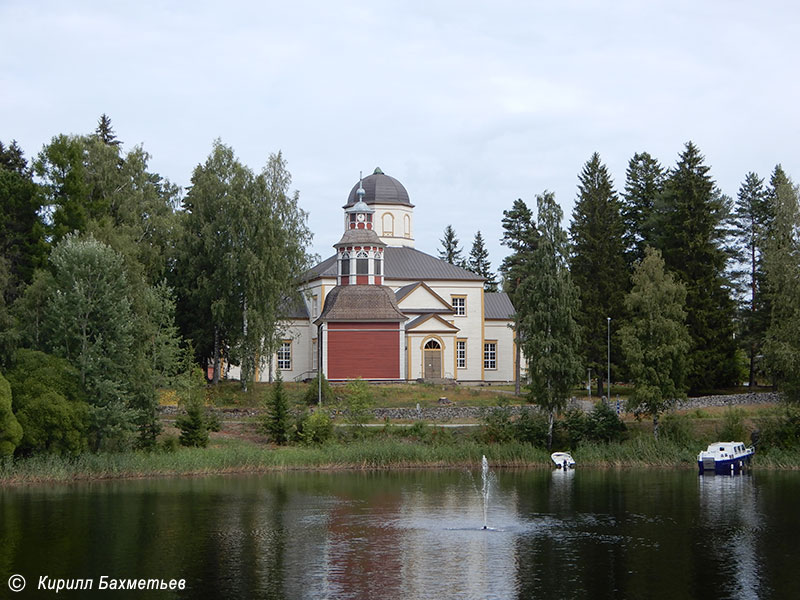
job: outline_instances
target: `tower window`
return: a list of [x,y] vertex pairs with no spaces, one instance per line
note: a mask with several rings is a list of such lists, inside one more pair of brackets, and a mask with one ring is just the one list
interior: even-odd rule
[[379,276],[382,275],[382,262],[381,258],[377,257],[374,259],[375,271],[375,275]]
[[350,257],[348,253],[344,253],[341,258],[340,263],[340,272],[342,276],[349,276],[350,272]]
[[356,275],[368,275],[369,271],[368,266],[369,261],[367,253],[363,251],[359,251],[356,257]]

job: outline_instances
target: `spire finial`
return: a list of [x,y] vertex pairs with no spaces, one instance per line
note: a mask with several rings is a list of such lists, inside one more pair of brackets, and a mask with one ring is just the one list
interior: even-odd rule
[[363,178],[363,173],[361,170],[359,173],[359,187],[356,192],[356,194],[358,197],[358,201],[362,201],[364,196],[366,192],[363,188],[362,182]]

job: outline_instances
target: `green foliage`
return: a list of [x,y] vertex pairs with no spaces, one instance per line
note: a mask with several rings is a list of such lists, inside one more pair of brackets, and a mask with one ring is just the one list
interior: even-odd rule
[[[241,364],[243,387],[254,376],[256,356],[270,356],[277,347],[283,311],[297,298],[297,277],[308,266],[309,258],[306,252],[311,236],[306,223],[307,214],[298,207],[298,192],[290,192],[291,178],[281,153],[271,155],[262,172],[257,175],[238,161],[232,149],[217,140],[206,162],[196,167],[192,176],[192,186],[183,203],[182,235],[178,243],[178,267],[174,272],[179,298],[179,323],[184,334],[193,340],[198,360],[212,355],[218,368],[220,354],[226,346],[230,348],[232,358]],[[219,372],[215,367],[214,383],[218,382]]]
[[12,395],[11,388],[7,380],[0,373],[0,457],[8,456],[12,455],[23,436],[23,429],[12,411]]
[[503,259],[500,269],[503,280],[503,290],[512,295],[512,302],[515,293],[520,284],[526,277],[532,258],[532,254],[536,247],[539,234],[534,220],[533,213],[522,199],[517,199],[511,209],[503,212],[502,226],[504,231],[501,243],[510,248],[512,252]]
[[795,404],[785,404],[778,409],[774,415],[763,417],[757,421],[758,432],[754,435],[759,449],[772,449],[791,450],[800,448],[800,407]]
[[514,439],[514,427],[511,418],[511,410],[507,404],[501,404],[485,411],[482,419],[483,423],[482,433],[485,441],[489,443],[504,443]]
[[304,445],[320,445],[325,443],[331,439],[334,431],[334,427],[330,417],[324,410],[316,410],[304,416],[297,429],[297,436]]
[[717,433],[718,440],[729,441],[738,441],[747,442],[750,437],[744,423],[744,418],[745,414],[743,410],[739,408],[731,407],[726,410],[722,420],[721,427]]
[[[304,401],[307,406],[317,405],[319,400],[320,383],[318,374],[309,384],[304,395]],[[330,405],[336,400],[332,389],[324,373],[321,373],[322,380],[321,383],[322,405]]]
[[721,194],[708,173],[709,169],[696,146],[689,141],[675,168],[670,171],[655,210],[654,231],[658,232],[656,246],[661,252],[667,268],[686,286],[686,301],[687,323],[692,343],[689,353],[688,385],[693,392],[735,385],[738,372],[736,361],[736,342],[734,338],[734,304],[729,292],[730,285],[726,277],[727,253],[723,246],[724,231],[723,224],[729,209],[729,200]]
[[488,251],[485,246],[484,240],[480,231],[478,231],[475,236],[466,266],[468,270],[485,278],[484,287],[485,292],[498,292],[498,287],[495,275],[491,270]]
[[209,442],[209,429],[203,405],[198,399],[192,399],[186,405],[186,413],[179,416],[176,420],[176,425],[181,431],[179,439],[182,446],[193,447],[200,447],[205,448]]
[[627,429],[625,425],[614,410],[605,402],[601,402],[596,403],[587,420],[587,437],[590,441],[604,443],[620,442],[626,437]]
[[527,360],[530,396],[531,400],[539,405],[550,415],[551,433],[554,415],[565,407],[574,385],[580,380],[582,369],[579,355],[580,335],[576,320],[579,307],[578,291],[572,281],[567,266],[567,237],[561,226],[562,212],[551,192],[537,196],[539,237],[536,248],[530,255],[530,260],[519,265],[519,273],[524,275],[514,295],[513,301],[518,314],[520,345]]
[[645,258],[645,247],[655,245],[656,235],[654,228],[654,209],[656,201],[663,189],[665,175],[661,164],[647,152],[633,154],[627,168],[622,213],[625,224],[624,242],[629,270],[633,270],[634,265]]
[[687,369],[686,358],[690,345],[690,338],[685,326],[685,287],[676,281],[666,272],[659,252],[648,248],[644,260],[638,264],[633,276],[633,288],[624,301],[629,316],[626,324],[620,329],[619,336],[624,355],[635,387],[627,403],[628,410],[653,416],[654,436],[658,435],[658,416],[686,393],[684,385]]
[[347,383],[343,400],[346,420],[350,424],[361,428],[372,416],[371,410],[374,404],[374,399],[368,382],[358,378]]
[[37,351],[20,349],[14,355],[8,375],[14,398],[14,410],[23,429],[24,434],[17,450],[19,454],[28,455],[42,452],[65,455],[77,455],[88,447],[89,409],[77,370],[63,359]]
[[665,415],[660,425],[660,434],[658,438],[659,442],[664,440],[673,443],[682,447],[692,447],[696,446],[696,441],[693,432],[689,416],[672,412]]
[[538,411],[528,410],[523,410],[513,424],[513,439],[520,442],[543,448],[547,446],[549,430],[549,424],[547,416]]
[[740,342],[749,359],[749,367],[747,376],[750,387],[756,384],[756,360],[759,355],[769,321],[769,307],[762,297],[765,285],[763,258],[764,249],[768,241],[768,234],[773,222],[773,210],[763,180],[751,171],[746,177],[739,190],[731,221],[735,264],[732,274],[738,295],[741,326]]
[[765,250],[764,257],[771,310],[771,319],[763,349],[767,371],[778,385],[786,400],[800,403],[800,276],[800,206],[798,189],[784,176],[772,178],[779,180],[772,199],[775,218]]
[[466,268],[467,262],[463,256],[463,251],[452,225],[447,225],[444,231],[444,236],[440,241],[442,247],[439,251],[439,258],[453,265]]
[[[615,325],[624,314],[623,298],[630,286],[626,264],[623,237],[625,226],[622,215],[622,205],[616,193],[606,166],[601,162],[599,154],[594,153],[579,176],[579,194],[573,211],[570,232],[571,243],[570,274],[579,291],[580,309],[577,316],[582,336],[581,352],[585,367],[591,367],[598,376],[598,388],[603,377],[598,374],[606,373],[608,316]],[[618,343],[612,346],[612,367],[616,370],[621,361]],[[603,395],[599,388],[598,395]]]
[[587,414],[579,408],[571,408],[566,411],[560,424],[564,431],[564,434],[571,449],[577,448],[580,443],[590,439],[589,432],[589,424]]
[[269,396],[269,399],[264,401],[268,411],[263,424],[264,429],[275,443],[279,445],[287,443],[291,436],[292,421],[289,411],[289,407],[287,397],[283,387],[283,383],[279,369],[276,374],[276,378]]

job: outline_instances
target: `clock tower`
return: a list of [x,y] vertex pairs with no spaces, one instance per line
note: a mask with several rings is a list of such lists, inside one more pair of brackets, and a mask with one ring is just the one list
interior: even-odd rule
[[383,285],[383,261],[385,244],[373,229],[373,218],[376,211],[363,201],[365,192],[360,182],[356,193],[357,201],[345,209],[345,231],[341,240],[333,246],[337,249],[337,284],[341,286],[354,285]]

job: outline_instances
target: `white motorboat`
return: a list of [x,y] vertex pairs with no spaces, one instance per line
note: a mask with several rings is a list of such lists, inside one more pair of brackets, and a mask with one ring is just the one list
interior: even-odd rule
[[739,473],[743,467],[748,466],[755,451],[753,447],[746,447],[743,442],[717,442],[710,444],[706,450],[699,453],[698,458],[699,474],[732,474]]
[[557,468],[566,470],[575,467],[576,463],[570,454],[566,452],[555,452],[551,454],[551,459],[557,467]]

